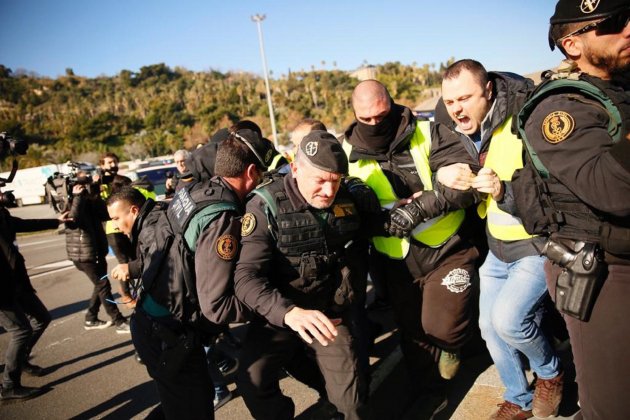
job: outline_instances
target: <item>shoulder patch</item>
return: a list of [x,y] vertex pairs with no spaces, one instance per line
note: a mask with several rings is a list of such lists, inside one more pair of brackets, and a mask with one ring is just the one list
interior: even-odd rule
[[339,218],[342,217],[354,215],[355,213],[354,205],[352,204],[335,204],[332,209],[335,216]]
[[235,256],[237,252],[238,248],[238,244],[234,236],[225,234],[227,235],[223,235],[217,239],[216,248],[217,255],[222,259],[227,261],[232,260]]
[[547,115],[543,121],[542,126],[542,133],[545,140],[550,143],[555,144],[565,140],[573,131],[575,127],[575,123],[573,117],[565,111],[554,111]]
[[243,237],[248,236],[253,232],[256,226],[256,218],[254,214],[252,213],[246,213],[243,217],[241,223],[242,223],[241,230],[241,234]]

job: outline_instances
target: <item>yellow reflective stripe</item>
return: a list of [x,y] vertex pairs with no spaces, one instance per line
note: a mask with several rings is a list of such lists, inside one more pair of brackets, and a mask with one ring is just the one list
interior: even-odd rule
[[268,168],[269,169],[276,169],[278,164],[278,163],[283,156],[282,154],[278,153],[277,153],[272,160]]
[[157,200],[157,196],[155,192],[154,191],[150,191],[146,189],[136,186],[132,187],[134,188],[140,192],[144,197],[148,199],[150,198],[154,200],[155,201]]
[[[515,170],[523,167],[522,155],[523,151],[522,141],[511,132],[512,117],[510,117],[499,127],[494,131],[484,166],[492,169],[502,181],[510,181]],[[488,216],[488,230],[492,236],[499,240],[512,241],[526,239],[533,237],[526,232],[520,219],[501,210],[489,194],[487,199],[478,208],[478,213],[481,217]],[[485,212],[481,209],[484,204]]]

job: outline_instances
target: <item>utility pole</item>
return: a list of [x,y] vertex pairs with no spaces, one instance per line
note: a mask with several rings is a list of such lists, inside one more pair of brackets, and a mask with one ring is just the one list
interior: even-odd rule
[[264,46],[261,23],[266,17],[266,15],[257,14],[252,16],[251,15],[251,20],[256,23],[258,31],[259,44],[262,61],[266,91],[267,100],[270,117],[273,139],[274,144],[277,149],[278,143],[276,127],[272,101],[269,81]]

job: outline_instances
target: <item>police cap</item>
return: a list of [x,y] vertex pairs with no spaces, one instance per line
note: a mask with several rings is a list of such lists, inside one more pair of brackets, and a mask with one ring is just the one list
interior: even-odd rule
[[554,15],[550,19],[550,25],[594,20],[608,17],[623,9],[630,7],[628,0],[559,0],[556,6]]
[[348,161],[345,152],[336,137],[326,131],[320,130],[313,130],[302,139],[299,147],[303,157],[313,166],[324,171],[338,173],[345,175],[348,173]]

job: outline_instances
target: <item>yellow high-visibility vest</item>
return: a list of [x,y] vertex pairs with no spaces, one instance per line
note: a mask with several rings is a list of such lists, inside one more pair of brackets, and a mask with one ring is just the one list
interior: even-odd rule
[[[523,167],[522,153],[523,149],[522,141],[511,132],[512,117],[510,117],[499,127],[494,131],[484,165],[484,167],[491,168],[502,181],[510,181],[514,172]],[[505,241],[512,241],[533,238],[525,230],[520,219],[500,209],[495,201],[489,193],[487,199],[478,205],[477,211],[481,218],[487,217],[488,230],[494,238]]]
[[[417,241],[431,247],[440,247],[456,233],[464,220],[464,210],[449,212],[421,223],[414,229],[411,236]],[[355,162],[351,162],[349,166],[349,175],[358,177],[374,190],[383,209],[391,209],[400,199],[396,194],[377,161],[365,159],[361,159]],[[425,190],[433,190],[432,174],[429,163],[431,144],[430,121],[417,122],[416,129],[410,142],[409,149],[415,165]],[[386,237],[373,237],[372,239],[375,249],[393,259],[404,259],[408,254],[411,242],[408,238]],[[345,141],[344,148],[348,157],[352,149],[351,145]]]

